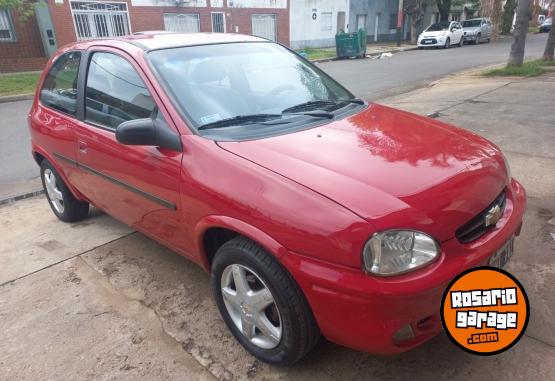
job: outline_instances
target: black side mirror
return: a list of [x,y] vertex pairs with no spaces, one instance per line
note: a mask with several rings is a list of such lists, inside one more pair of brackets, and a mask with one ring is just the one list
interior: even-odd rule
[[116,129],[116,138],[119,143],[127,145],[137,145],[154,146],[162,148],[167,148],[178,152],[182,152],[181,140],[178,134],[173,131],[166,125],[162,121],[147,118],[143,119],[132,120],[121,123]]

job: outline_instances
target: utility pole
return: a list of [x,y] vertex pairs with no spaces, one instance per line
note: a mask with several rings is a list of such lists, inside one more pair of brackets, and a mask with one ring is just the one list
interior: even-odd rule
[[403,0],[398,0],[398,12],[397,17],[398,15],[397,24],[397,47],[401,46],[402,35],[403,17]]

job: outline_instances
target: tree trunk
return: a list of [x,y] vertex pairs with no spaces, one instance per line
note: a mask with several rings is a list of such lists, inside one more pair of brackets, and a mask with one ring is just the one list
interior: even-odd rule
[[[550,61],[554,59],[555,41],[555,26],[553,25],[552,25],[548,38],[544,52],[542,58],[543,60]],[[555,23],[555,12],[554,10],[552,17],[553,23],[551,24]]]
[[451,7],[451,0],[436,0],[438,11],[440,15],[440,21],[449,21],[449,15]]
[[522,66],[524,60],[525,42],[529,24],[530,14],[529,0],[518,0],[517,13],[514,31],[513,33],[514,39],[511,49],[507,65],[510,66]]
[[410,26],[411,30],[410,29],[411,39],[411,44],[416,44],[418,36],[417,35],[417,29],[415,24],[411,18]]
[[500,33],[500,29],[502,9],[502,1],[500,0],[494,0],[492,7],[491,24],[492,22],[492,31],[491,40],[496,41],[497,41],[498,38]]

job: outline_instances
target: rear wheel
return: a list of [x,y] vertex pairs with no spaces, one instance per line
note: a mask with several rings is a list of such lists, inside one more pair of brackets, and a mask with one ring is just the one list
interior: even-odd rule
[[211,281],[214,297],[219,310],[225,322],[235,337],[252,355],[265,362],[280,365],[287,365],[296,362],[309,352],[318,341],[320,333],[308,304],[298,286],[287,271],[269,254],[254,242],[244,237],[237,237],[227,242],[217,251],[212,267]]
[[88,213],[89,203],[76,199],[61,178],[55,169],[47,160],[43,160],[41,164],[41,177],[44,190],[52,210],[59,219],[65,222],[74,222],[84,219]]

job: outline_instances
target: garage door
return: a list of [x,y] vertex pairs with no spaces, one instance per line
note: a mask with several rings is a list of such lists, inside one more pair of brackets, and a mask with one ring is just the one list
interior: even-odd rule
[[252,15],[252,34],[257,36],[271,40],[276,40],[276,14],[258,14],[256,15]]
[[193,33],[200,32],[200,22],[198,13],[164,13],[164,22],[165,30],[174,32],[189,33]]

